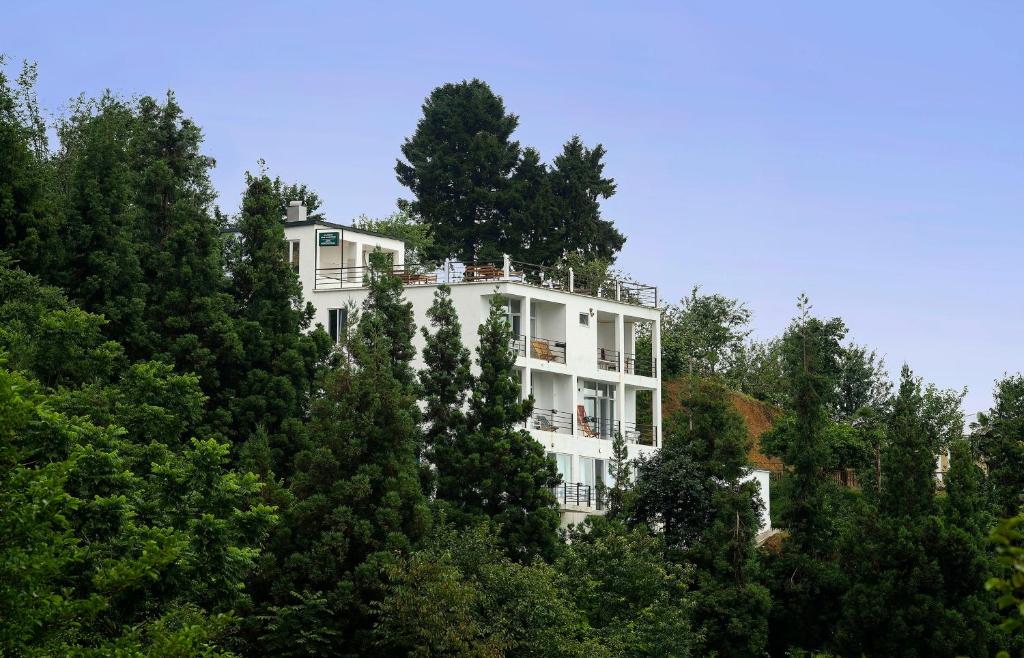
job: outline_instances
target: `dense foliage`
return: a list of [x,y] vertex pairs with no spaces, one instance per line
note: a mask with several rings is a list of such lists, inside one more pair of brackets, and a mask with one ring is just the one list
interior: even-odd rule
[[[79,98],[48,128],[34,95],[35,69],[27,65],[13,84],[0,66],[0,655],[163,656],[278,655],[675,656],[851,655],[936,656],[1023,654],[1024,377],[1010,374],[997,383],[994,404],[965,435],[960,392],[927,385],[905,367],[895,394],[881,359],[867,347],[847,342],[843,320],[815,318],[805,297],[783,337],[751,341],[747,306],[737,300],[695,289],[666,315],[660,359],[665,377],[678,377],[657,454],[637,460],[622,433],[608,443],[608,480],[598,489],[607,513],[559,531],[556,466],[525,427],[533,406],[516,369],[504,299],[495,293],[473,356],[466,346],[450,290],[440,285],[421,328],[385,255],[371,253],[366,298],[336,346],[319,326],[285,255],[282,213],[293,198],[322,218],[317,192],[260,171],[247,177],[240,209],[229,217],[216,209],[201,132],[174,99]],[[414,258],[493,258],[503,254],[576,272],[578,285],[598,288],[625,239],[599,211],[616,186],[603,173],[604,150],[573,137],[550,166],[511,139],[518,122],[485,83],[476,80],[441,86],[430,95],[396,172],[415,197],[391,218],[358,221],[366,228],[406,238]],[[772,487],[772,507],[783,531],[768,537],[759,520],[768,496],[750,476],[751,435],[732,401],[735,389],[772,403],[779,415],[758,446],[786,464]],[[426,369],[414,371],[418,330]],[[948,457],[949,470],[935,474],[939,455]]]

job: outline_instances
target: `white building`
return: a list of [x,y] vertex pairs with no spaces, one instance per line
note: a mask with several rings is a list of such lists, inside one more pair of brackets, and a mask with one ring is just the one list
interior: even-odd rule
[[[343,333],[349,310],[359,306],[366,296],[364,280],[369,254],[377,249],[391,254],[396,274],[405,282],[405,298],[412,303],[417,327],[429,326],[426,314],[438,285],[447,283],[462,326],[464,345],[475,355],[478,328],[488,316],[491,297],[497,292],[506,298],[524,396],[534,395],[534,412],[526,427],[553,458],[564,482],[556,491],[564,523],[580,522],[587,514],[600,512],[603,504],[597,497],[598,483],[611,484],[608,467],[612,437],[619,431],[627,441],[630,459],[658,450],[662,439],[661,386],[656,358],[640,359],[636,352],[636,337],[644,330],[651,338],[653,355],[660,354],[660,312],[656,288],[627,281],[606,281],[599,290],[588,289],[586,282],[506,259],[498,263],[446,263],[436,270],[405,263],[405,246],[402,241],[355,228],[306,218],[306,209],[292,201],[285,226],[289,260],[300,275],[304,298],[316,307],[314,322],[322,324],[335,339]],[[422,368],[423,337],[418,331],[413,342],[418,354],[412,366]]]

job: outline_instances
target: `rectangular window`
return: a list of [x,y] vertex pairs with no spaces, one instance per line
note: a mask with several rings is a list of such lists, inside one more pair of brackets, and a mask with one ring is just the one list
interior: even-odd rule
[[521,324],[521,300],[515,299],[510,299],[508,303],[507,318],[512,332],[513,338],[518,338],[521,334],[522,325]]
[[299,272],[300,244],[300,240],[287,241],[287,250],[286,255],[287,261],[291,266],[294,272],[298,274]]
[[612,439],[617,429],[615,421],[615,397],[616,385],[588,380],[582,380],[582,388],[584,408],[588,423],[592,432],[602,439]]
[[579,313],[579,321],[580,325],[585,327],[589,327],[589,313]]
[[560,453],[553,453],[557,471],[561,476],[564,483],[573,483],[572,464],[572,455]]
[[332,340],[335,344],[339,344],[346,335],[347,329],[347,321],[348,309],[328,309],[328,332]]

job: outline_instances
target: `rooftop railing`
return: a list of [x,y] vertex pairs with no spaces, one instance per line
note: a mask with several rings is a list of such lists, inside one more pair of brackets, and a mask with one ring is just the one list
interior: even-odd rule
[[[577,275],[572,268],[555,268],[506,259],[499,261],[464,263],[456,261],[447,261],[441,265],[427,264],[406,264],[393,266],[393,271],[405,285],[429,285],[495,281],[509,281],[650,307],[658,307],[657,287],[610,276]],[[321,291],[363,287],[372,270],[369,266],[325,267],[315,269],[314,290]]]

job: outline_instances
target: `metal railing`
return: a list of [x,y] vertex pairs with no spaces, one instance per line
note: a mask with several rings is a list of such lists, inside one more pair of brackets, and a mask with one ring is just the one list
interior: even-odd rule
[[530,426],[538,430],[555,432],[572,435],[573,431],[574,423],[573,415],[568,412],[564,412],[553,409],[538,409],[534,408],[530,418]]
[[627,352],[623,354],[624,370],[625,374],[630,374],[649,377],[657,377],[657,365],[655,357],[640,359],[637,354]]
[[620,431],[620,421],[591,416],[587,416],[577,420],[575,424],[575,434],[590,438],[596,438],[610,440],[613,438],[616,432]]
[[640,445],[644,445],[658,447],[658,435],[657,428],[654,424],[631,422],[627,421],[622,423],[622,430],[624,439],[629,443],[635,443]]
[[[598,279],[581,275],[576,277],[571,268],[563,270],[518,261],[504,260],[497,261],[464,263],[457,261],[447,261],[441,264],[406,264],[393,266],[393,271],[407,285],[430,285],[444,283],[449,284],[471,282],[510,281],[651,307],[658,307],[657,287],[629,280],[605,276]],[[315,273],[314,290],[334,290],[362,287],[371,268],[367,266],[360,266],[316,268]]]
[[597,366],[599,370],[613,371],[618,372],[620,368],[620,352],[613,349],[602,347],[596,347],[597,361]]
[[519,335],[517,336],[513,336],[510,342],[510,347],[513,353],[517,356],[526,356],[526,339],[525,335]]
[[602,511],[605,507],[605,494],[599,491],[596,486],[580,483],[562,483],[553,489],[556,498],[563,506],[587,507]]
[[556,363],[566,363],[566,342],[537,337],[531,337],[530,342],[530,356],[533,358]]

